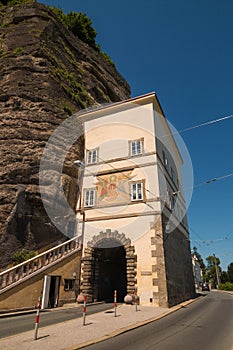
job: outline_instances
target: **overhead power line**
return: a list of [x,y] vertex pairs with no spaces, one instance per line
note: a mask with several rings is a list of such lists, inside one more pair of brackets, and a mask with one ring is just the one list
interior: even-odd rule
[[[205,185],[211,184],[215,182],[223,179],[228,178],[233,176],[233,173],[228,173],[230,174],[225,175],[215,178],[210,179],[206,181],[200,183],[191,187],[183,189],[185,190],[183,191],[187,190],[191,190],[198,187]],[[173,192],[173,195],[175,195],[181,192],[182,191],[177,191]]]
[[211,120],[200,124],[189,127],[173,132],[164,135],[161,137],[166,137],[170,135],[174,135],[188,131],[199,128],[205,126],[206,126],[220,122],[233,118],[233,115],[228,115],[223,117]]

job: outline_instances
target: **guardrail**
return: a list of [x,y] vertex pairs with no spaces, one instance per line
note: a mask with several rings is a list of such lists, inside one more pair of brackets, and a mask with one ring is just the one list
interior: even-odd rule
[[29,278],[32,275],[34,275],[44,269],[63,259],[74,252],[82,248],[77,236],[71,239],[32,258],[26,261],[4,271],[0,273],[0,293],[12,287],[22,281]]

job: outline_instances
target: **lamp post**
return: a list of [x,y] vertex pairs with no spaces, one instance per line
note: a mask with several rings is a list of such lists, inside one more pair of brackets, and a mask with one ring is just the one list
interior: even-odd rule
[[85,165],[82,161],[78,160],[76,160],[72,163],[76,166],[77,166],[81,169],[80,174],[81,172],[81,179],[79,189],[80,193],[79,194],[79,200],[78,211],[82,216],[82,241],[84,237],[85,219],[85,212],[83,208],[82,207],[82,195],[83,187],[84,169]]
[[[82,244],[82,250],[83,248],[84,235],[85,227],[85,212],[83,207],[82,206],[82,194],[83,188],[84,172],[85,164],[81,161],[79,160],[75,160],[73,163],[74,165],[79,167],[80,169],[80,174],[81,180],[80,178],[79,193],[79,202],[77,211],[81,216],[82,214],[82,230],[81,234]],[[81,281],[79,277],[79,284],[77,300],[78,301],[80,294],[81,296],[80,291],[81,293],[80,287]],[[85,321],[84,322],[85,324]]]

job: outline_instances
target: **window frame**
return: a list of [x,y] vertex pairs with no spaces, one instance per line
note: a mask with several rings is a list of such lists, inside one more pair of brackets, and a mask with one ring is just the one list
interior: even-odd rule
[[[131,157],[138,156],[142,155],[144,152],[144,138],[141,138],[139,139],[130,140],[129,143],[129,154]],[[140,151],[138,152],[137,150],[138,146],[137,148],[137,143],[140,143]],[[135,147],[136,153],[133,153],[133,144],[135,144]]]
[[[92,164],[96,164],[98,162],[99,148],[95,148],[93,149],[87,150],[86,153],[86,164],[88,165]],[[95,158],[93,162],[93,156],[95,153]],[[90,157],[90,162],[89,160]]]
[[169,164],[169,162],[165,151],[163,149],[162,152],[162,156],[163,164],[166,170],[168,170]]
[[173,168],[171,166],[171,178],[174,183],[175,181],[175,172]]
[[[94,207],[96,202],[96,188],[85,188],[83,192],[83,207],[86,208]],[[93,193],[92,200],[90,200],[91,198],[91,193]],[[88,196],[87,198],[87,194],[88,192]]]
[[75,279],[73,278],[64,278],[64,291],[73,291],[75,286]]
[[[145,180],[138,180],[140,181],[135,181],[130,183],[130,201],[133,202],[144,202],[145,200]],[[133,186],[136,186],[136,193],[133,189]],[[138,185],[142,185],[141,186],[140,190],[138,189]],[[136,194],[136,198],[133,198],[134,194],[135,192]],[[139,198],[139,191],[141,194],[141,198]]]

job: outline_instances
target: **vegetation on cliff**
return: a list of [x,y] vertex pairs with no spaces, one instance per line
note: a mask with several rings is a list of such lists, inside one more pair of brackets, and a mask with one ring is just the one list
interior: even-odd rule
[[[71,11],[66,14],[64,12],[61,8],[55,7],[50,7],[55,14],[68,29],[76,36],[81,40],[87,44],[102,55],[108,62],[115,66],[114,62],[111,59],[109,55],[102,51],[100,45],[96,43],[96,38],[97,34],[96,30],[93,28],[91,19],[84,13]],[[36,0],[0,0],[0,5],[2,4],[4,6],[8,5],[8,6],[24,4],[29,3],[36,2]]]
[[[47,141],[56,128],[67,116],[84,108],[104,103],[116,102],[130,97],[130,89],[128,84],[118,72],[115,67],[102,57],[98,50],[85,43],[72,33],[57,17],[49,7],[34,1],[16,1],[14,6],[11,2],[7,2],[10,6],[1,5],[0,17],[0,121],[0,269],[13,262],[12,258],[15,253],[20,252],[24,249],[28,251],[40,251],[45,248],[49,249],[56,244],[67,239],[52,223],[46,213],[40,198],[39,175],[40,159]],[[77,170],[73,166],[73,161],[84,157],[84,146],[82,136],[70,150],[64,163],[62,179],[63,189],[71,208],[75,208],[78,189],[77,182]],[[51,190],[51,195],[48,199],[48,205],[52,204],[54,199],[59,203],[56,191],[52,188],[54,179],[48,179],[48,186]],[[72,223],[67,220],[67,225],[70,230],[69,238],[74,234]],[[61,212],[61,217],[65,217],[66,213]]]

